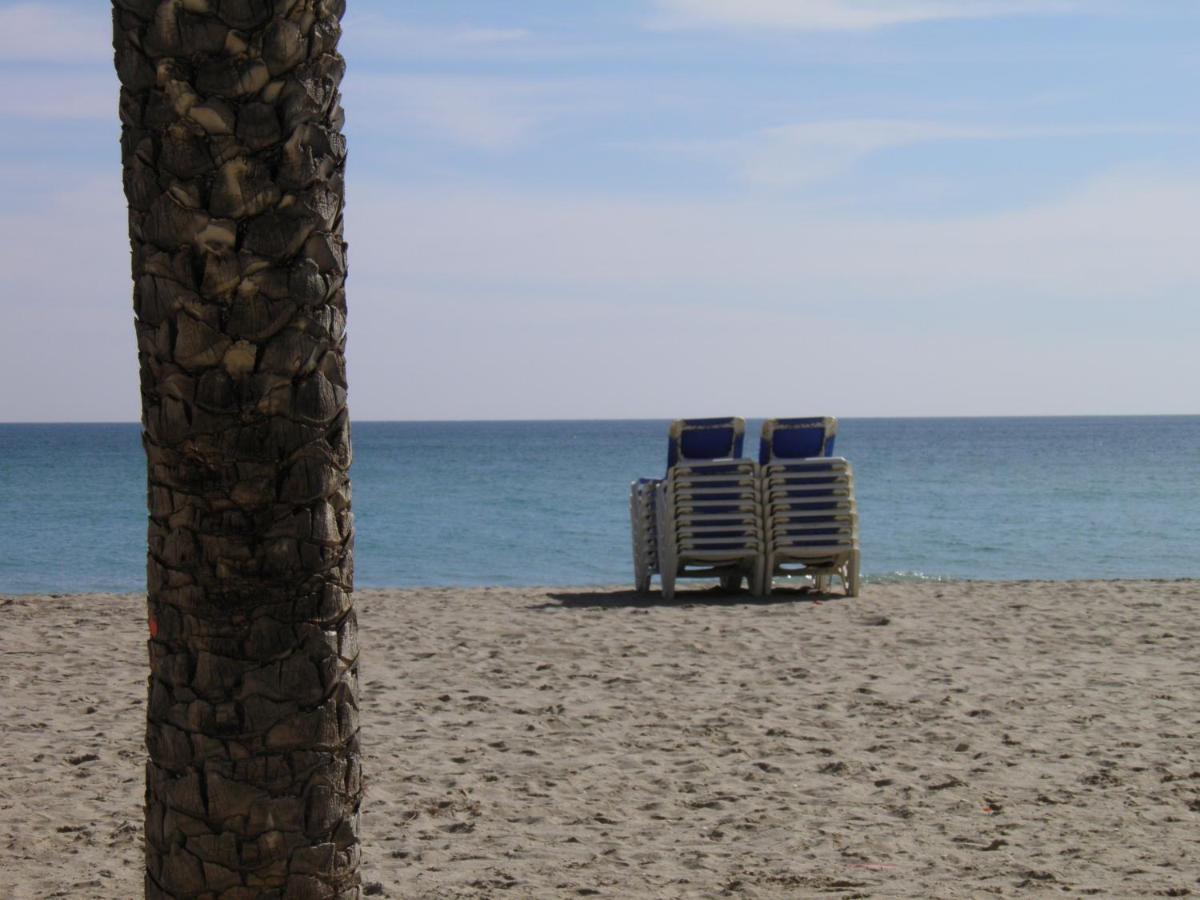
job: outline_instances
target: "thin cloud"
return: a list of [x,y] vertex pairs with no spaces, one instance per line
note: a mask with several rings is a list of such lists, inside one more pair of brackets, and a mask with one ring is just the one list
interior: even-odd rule
[[529,46],[531,35],[528,30],[519,28],[469,27],[435,27],[411,25],[399,22],[384,14],[358,14],[350,13],[343,22],[342,52],[350,58],[395,60],[472,58],[507,53]]
[[654,0],[658,14],[651,24],[661,28],[713,28],[780,29],[822,31],[854,31],[940,20],[974,19],[1053,14],[1072,11],[1080,4],[1066,0],[736,0]]
[[0,8],[0,62],[42,62],[76,64],[112,63],[111,13],[109,4],[87,3],[87,12],[63,9],[36,3],[21,3]]
[[[1200,322],[1190,300],[1200,286],[1200,259],[1191,250],[1193,212],[1200,204],[1200,171],[1116,171],[1052,202],[1008,213],[929,220],[828,214],[766,197],[697,201],[525,191],[468,184],[397,187],[367,179],[353,183],[346,224],[354,253],[351,329],[352,402],[361,418],[677,415],[703,397],[708,404],[768,413],[795,401],[794,355],[777,352],[753,367],[713,367],[681,382],[671,353],[642,354],[636,366],[611,366],[628,355],[630,335],[669,334],[704,358],[761,359],[763,335],[812,335],[810,369],[835,372],[819,395],[845,415],[1064,412],[1143,409],[1146,395],[1163,411],[1194,411],[1188,343]],[[126,229],[119,177],[93,169],[55,178],[52,166],[7,171],[8,187],[40,180],[58,185],[35,204],[0,212],[0,264],[7,293],[29,301],[9,306],[13,333],[25,335],[0,362],[0,374],[40,371],[37,354],[56,341],[70,346],[69,365],[45,374],[40,391],[0,399],[0,420],[135,419],[137,396]],[[394,384],[419,382],[432,369],[450,374],[429,391],[397,402]],[[54,252],[63,246],[75,247],[76,266],[55,265]],[[593,379],[602,370],[614,376],[598,394]],[[397,355],[397,335],[412,339]]]
[[[1187,300],[1200,285],[1200,262],[1190,250],[1188,225],[1200,200],[1200,172],[1114,172],[1060,199],[1004,214],[958,216],[941,220],[828,215],[764,199],[675,202],[662,199],[508,191],[476,185],[361,188],[346,223],[356,254],[351,356],[357,408],[378,417],[396,417],[394,384],[410,382],[432,367],[452,375],[421,397],[405,401],[403,415],[415,417],[663,415],[705,398],[711,406],[786,407],[795,389],[794,354],[762,354],[763,335],[813,336],[810,370],[839,372],[814,390],[847,414],[993,414],[1043,412],[1138,408],[1138,396],[1155,396],[1157,408],[1182,412],[1192,408],[1185,336],[1200,323]],[[714,367],[680,382],[672,354],[642,354],[636,366],[619,366],[633,335],[664,335],[704,357],[760,360],[754,367]],[[396,333],[422,335],[407,354],[395,354]],[[599,369],[612,376],[598,395],[592,382]],[[1138,359],[1135,373],[1111,361]],[[1076,373],[1087,370],[1098,376],[1079,385]]]
[[507,150],[524,144],[549,111],[549,90],[544,84],[462,76],[385,75],[357,75],[352,72],[346,79],[344,97],[350,119],[355,122],[356,110],[364,110],[360,120],[368,129],[393,127],[420,132],[423,137],[434,136],[448,142],[471,148],[494,151]]
[[0,118],[66,122],[107,120],[115,124],[117,120],[117,103],[119,84],[111,65],[99,73],[77,70],[38,74],[36,78],[30,78],[18,89],[0,90]]
[[[936,299],[970,303],[1048,296],[1077,308],[1102,300],[1189,297],[1200,284],[1200,258],[1191,252],[1189,224],[1200,201],[1200,173],[1113,172],[1059,198],[1012,212],[924,219],[831,214],[766,197],[683,202],[630,198],[509,192],[473,186],[403,189],[377,185],[360,192],[346,223],[358,254],[357,278],[368,278],[377,258],[381,274],[403,269],[414,283],[525,287],[551,296],[609,295],[616,289],[634,307],[645,298],[675,298],[689,308],[706,303],[764,305],[801,302],[796,287],[803,284],[805,297],[852,311],[860,302],[897,302],[920,315],[921,305]],[[402,222],[395,222],[395,209],[407,210]]]
[[932,122],[865,119],[797,124],[765,129],[740,145],[738,167],[741,178],[749,184],[766,187],[799,187],[836,175],[874,153],[890,148],[949,140],[976,140],[997,137],[997,131]]
[[376,70],[431,63],[443,68],[447,63],[488,63],[524,65],[534,63],[579,62],[584,59],[607,60],[640,54],[653,58],[660,48],[637,49],[637,43],[624,39],[604,39],[593,32],[561,27],[571,20],[564,20],[557,31],[542,31],[519,27],[499,27],[482,24],[439,27],[406,23],[400,18],[402,11],[390,9],[386,12],[359,13],[349,12],[343,22],[342,52],[356,67],[369,66]]
[[920,120],[868,118],[805,122],[766,128],[738,138],[654,144],[649,149],[662,154],[684,156],[724,166],[744,183],[755,187],[792,189],[803,188],[844,173],[871,156],[895,148],[950,141],[992,141],[1047,140],[1143,134],[1183,134],[1187,130],[1150,124],[1059,126],[1018,126],[972,125]]
[[[134,336],[127,221],[119,167],[110,162],[104,165],[58,165],[6,166],[0,181],[6,202],[0,208],[0,255],[6,327],[22,339],[11,341],[0,358],[0,377],[7,385],[27,384],[27,373],[38,372],[37,388],[6,390],[0,396],[0,421],[134,421],[138,417],[136,347]],[[56,365],[46,365],[46,347],[69,348]],[[71,265],[62,264],[63,247],[70,247]]]

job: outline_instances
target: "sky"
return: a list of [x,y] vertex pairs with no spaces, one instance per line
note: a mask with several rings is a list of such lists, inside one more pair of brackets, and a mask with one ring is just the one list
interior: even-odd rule
[[[622,418],[739,415],[935,416],[1200,413],[1200,91],[1200,4],[1170,0],[873,0],[349,0],[341,47],[349,67],[342,89],[349,149],[345,226],[350,248],[348,356],[352,416],[365,420]],[[0,421],[135,421],[140,413],[108,4],[92,0],[0,1],[0,305],[5,341],[0,360]]]

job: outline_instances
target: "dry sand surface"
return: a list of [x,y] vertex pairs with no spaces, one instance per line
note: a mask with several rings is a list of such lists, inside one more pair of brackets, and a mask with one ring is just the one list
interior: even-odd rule
[[[787,595],[764,602],[700,590],[668,603],[604,589],[360,591],[367,798],[363,822],[366,894],[387,897],[771,897],[1180,896],[1200,894],[1200,589],[1194,582],[926,584],[868,587],[858,600]],[[0,898],[139,897],[145,608],[139,596],[0,598]]]

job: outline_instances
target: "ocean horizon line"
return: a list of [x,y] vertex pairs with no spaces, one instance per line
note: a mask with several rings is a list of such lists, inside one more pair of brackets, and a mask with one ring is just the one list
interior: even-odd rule
[[[1195,418],[1200,417],[1200,411],[1185,413],[1048,413],[971,415],[951,414],[921,415],[865,415],[835,416],[840,422],[863,421],[990,421],[1043,419],[1052,420],[1075,419],[1138,419]],[[510,424],[589,423],[669,422],[679,418],[699,418],[719,414],[708,413],[703,416],[666,416],[535,418],[479,418],[403,419],[351,418],[352,424]],[[2,420],[0,427],[21,426],[59,426],[116,425],[140,426],[141,422],[133,420]],[[746,420],[763,420],[775,417],[791,417],[775,415],[742,415]],[[823,411],[795,415],[827,415]]]

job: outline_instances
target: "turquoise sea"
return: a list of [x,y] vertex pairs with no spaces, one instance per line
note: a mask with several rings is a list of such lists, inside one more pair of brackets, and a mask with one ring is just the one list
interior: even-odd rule
[[[837,451],[855,465],[864,569],[868,579],[1080,579],[1200,577],[1200,416],[841,420]],[[626,501],[629,480],[661,473],[665,464],[667,421],[363,422],[354,424],[354,505],[358,526],[356,568],[358,586],[619,584],[632,582]],[[145,540],[144,463],[137,425],[66,424],[58,425],[0,425],[0,593],[134,591],[143,589]],[[756,455],[759,422],[750,421],[745,453]]]

